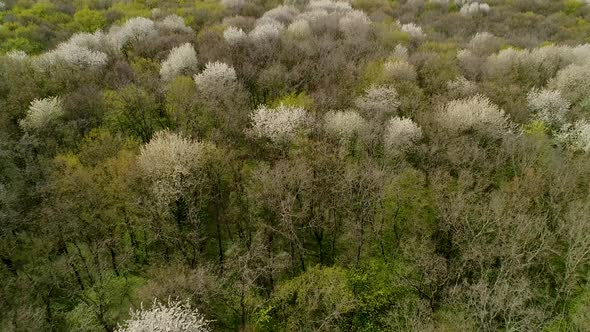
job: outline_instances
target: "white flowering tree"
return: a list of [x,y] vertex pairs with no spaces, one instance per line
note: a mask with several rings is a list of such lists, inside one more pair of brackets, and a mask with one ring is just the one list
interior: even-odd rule
[[49,97],[42,99],[37,99],[32,101],[24,119],[21,120],[19,124],[23,130],[28,131],[40,130],[44,128],[53,121],[64,114],[62,103],[60,98],[56,97]]
[[341,141],[345,143],[349,142],[352,139],[366,132],[369,127],[367,121],[355,111],[330,111],[324,115],[324,127],[327,133],[337,138]]
[[215,62],[211,63],[207,63],[204,70],[193,77],[199,91],[204,94],[204,97],[214,99],[218,97],[224,97],[234,92],[238,87],[237,75],[234,69],[226,64],[221,62]]
[[566,115],[570,107],[570,103],[562,97],[559,91],[544,89],[540,90],[536,89],[532,89],[527,96],[527,98],[529,109],[533,113],[535,118],[553,127],[559,127],[564,123]]
[[313,0],[309,2],[307,7],[310,11],[319,10],[324,10],[328,12],[344,12],[352,10],[350,3],[344,1],[322,0]]
[[447,82],[447,88],[449,95],[453,98],[463,98],[471,96],[477,94],[478,88],[474,82],[467,80],[464,76],[460,76],[456,78]]
[[587,153],[590,152],[590,124],[588,121],[580,120],[573,124],[567,124],[562,127],[561,132],[557,136],[557,140],[570,149],[576,151],[583,151]]
[[172,15],[166,16],[163,20],[156,22],[156,27],[160,30],[164,32],[187,33],[191,33],[193,32],[192,28],[186,26],[185,21],[179,16],[174,14]]
[[298,39],[304,39],[312,35],[312,30],[310,25],[308,21],[303,19],[298,19],[290,24],[287,29],[288,34]]
[[460,10],[460,14],[464,16],[470,16],[475,15],[480,13],[485,14],[489,13],[490,9],[490,7],[487,3],[471,2],[473,3],[466,4],[462,6]]
[[370,26],[371,22],[369,18],[363,11],[357,10],[347,11],[340,19],[339,22],[339,30],[343,33],[346,38],[353,39],[365,39],[370,31]]
[[311,118],[307,111],[301,107],[281,105],[275,108],[270,108],[262,104],[257,110],[250,114],[251,132],[254,137],[265,138],[276,144],[286,144],[290,142],[300,133],[305,131],[309,127]]
[[164,81],[169,81],[178,75],[189,74],[197,70],[198,63],[195,49],[189,42],[175,48],[173,48],[166,59],[162,64],[160,71],[160,75]]
[[119,50],[129,43],[133,43],[146,41],[158,35],[157,34],[156,24],[152,20],[141,17],[130,18],[123,26],[113,26],[109,32],[109,35],[111,39],[111,43]]
[[390,154],[394,154],[405,151],[412,147],[417,142],[422,138],[422,131],[415,122],[408,118],[393,117],[386,124],[383,140],[385,151]]
[[364,93],[355,100],[355,104],[359,109],[372,118],[382,119],[392,114],[396,113],[400,105],[399,96],[395,88],[392,86],[383,85],[385,86],[371,85]]
[[280,38],[282,32],[285,28],[283,24],[277,21],[270,20],[257,25],[249,34],[250,39],[257,44],[262,44],[274,41]]
[[188,303],[173,300],[169,300],[167,304],[163,304],[155,298],[150,309],[145,309],[142,304],[139,310],[130,310],[130,318],[117,328],[115,332],[211,332],[210,324],[199,311]]
[[156,133],[150,141],[141,148],[137,162],[139,167],[150,182],[152,192],[157,201],[165,205],[176,200],[186,191],[197,184],[199,180],[199,170],[206,155],[208,149],[213,147],[208,144],[190,139],[169,131],[161,131]]
[[236,45],[243,42],[247,41],[248,37],[246,33],[240,28],[239,28],[231,26],[224,31],[223,36],[226,42],[230,45]]
[[6,56],[9,58],[13,60],[22,61],[28,58],[28,57],[27,53],[21,50],[12,50],[8,52],[7,51]]
[[57,48],[41,55],[35,59],[35,64],[38,69],[44,71],[49,70],[53,67],[62,63],[77,66],[83,68],[96,68],[104,66],[108,60],[108,56],[104,52],[92,50],[87,47],[78,44],[74,42],[66,42],[59,44]]
[[549,82],[549,88],[557,90],[567,99],[572,103],[577,103],[582,101],[590,95],[590,65],[577,65],[573,64],[559,71],[557,75]]
[[401,31],[405,32],[412,38],[418,40],[422,39],[426,36],[425,35],[421,27],[413,23],[407,23],[409,24],[404,24],[400,26]]
[[270,20],[279,22],[283,24],[287,24],[291,23],[294,19],[300,12],[296,7],[287,5],[281,5],[269,10],[264,13],[261,19],[264,20]]
[[449,131],[457,133],[462,133],[473,130],[484,134],[488,134],[494,136],[499,136],[508,131],[510,123],[503,110],[491,102],[488,98],[481,95],[478,95],[468,98],[452,101],[446,104],[442,112],[438,117],[440,126]]
[[404,60],[393,60],[391,61],[387,61],[383,66],[383,73],[385,78],[389,80],[410,81],[416,81],[417,75],[415,68],[411,64]]

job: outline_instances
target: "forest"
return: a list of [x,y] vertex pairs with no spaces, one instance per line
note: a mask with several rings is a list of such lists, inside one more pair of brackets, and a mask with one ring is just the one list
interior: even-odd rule
[[504,331],[583,332],[590,328],[590,0],[0,0],[0,331],[195,331],[419,331],[423,332]]

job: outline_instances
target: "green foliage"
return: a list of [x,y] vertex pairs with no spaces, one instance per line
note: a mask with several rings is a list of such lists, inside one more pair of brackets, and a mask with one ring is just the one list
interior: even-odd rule
[[[488,15],[463,16],[454,0],[447,4],[424,1],[355,0],[347,4],[321,3],[364,11],[330,10],[327,17],[295,0],[298,13],[280,5],[278,0],[233,1],[6,0],[0,16],[0,331],[110,331],[127,318],[129,308],[167,299],[188,300],[210,321],[215,331],[589,331],[590,299],[586,280],[590,265],[589,209],[590,159],[588,155],[590,101],[582,74],[589,65],[590,47],[577,45],[590,41],[589,7],[578,1],[523,0],[491,1]],[[219,61],[232,68],[231,83],[221,73],[198,87],[189,75],[162,80],[160,70],[171,49],[190,42],[199,55],[194,74]],[[535,121],[526,94],[543,87],[559,91],[573,106],[560,103],[564,116],[554,125]],[[64,112],[39,130],[23,130],[31,101],[59,97]],[[383,148],[396,143],[389,121],[418,125],[423,136],[417,144],[394,155]],[[396,89],[396,98],[383,101],[376,95],[360,104],[356,98],[373,85]],[[257,118],[252,114],[260,104],[303,108],[310,112],[285,112]],[[453,120],[440,118],[464,99],[490,100],[490,104],[474,103]],[[424,38],[413,38],[399,26],[412,22],[425,32]],[[224,32],[232,25],[250,35],[234,43]],[[73,34],[101,30],[105,36],[77,36],[78,46],[67,42]],[[492,136],[481,134],[498,121],[499,108],[506,114]],[[106,55],[103,65],[88,65],[95,51]],[[121,49],[109,47],[119,37],[131,38]],[[273,144],[262,137],[290,137],[284,144]],[[117,32],[116,27],[137,16],[145,17]],[[367,28],[361,39],[343,32]],[[191,29],[168,15],[178,14]],[[275,19],[285,26],[263,26]],[[284,35],[300,28],[299,38]],[[496,55],[497,48],[513,50]],[[386,117],[370,113],[378,108]]]
[[314,100],[304,92],[298,93],[294,92],[284,96],[272,102],[269,106],[273,108],[281,105],[297,107],[301,107],[307,110],[311,110],[314,104]]
[[[313,267],[300,276],[288,281],[280,286],[275,292],[268,307],[262,309],[259,322],[268,324],[259,327],[265,329],[282,331],[305,330],[338,330],[343,327],[342,323],[346,316],[356,308],[356,302],[352,291],[348,286],[346,270],[336,267]],[[269,311],[273,313],[274,320],[269,322],[268,315]],[[306,317],[316,317],[318,320],[310,320]]]
[[103,13],[93,10],[86,8],[76,12],[71,23],[72,28],[77,31],[89,32],[93,32],[100,29],[104,28],[106,24],[106,20]]

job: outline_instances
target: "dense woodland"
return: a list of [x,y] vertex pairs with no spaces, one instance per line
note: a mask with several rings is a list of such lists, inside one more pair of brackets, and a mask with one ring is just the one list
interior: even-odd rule
[[0,5],[0,331],[590,331],[590,43],[590,0],[284,0],[163,0],[1,0]]

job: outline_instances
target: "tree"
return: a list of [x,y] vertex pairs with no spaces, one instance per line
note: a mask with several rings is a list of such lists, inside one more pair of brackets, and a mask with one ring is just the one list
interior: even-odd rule
[[175,48],[173,48],[164,62],[163,60],[160,71],[160,75],[164,81],[171,81],[176,75],[190,74],[196,70],[198,63],[196,53],[193,47],[189,42]]
[[130,319],[116,330],[118,332],[146,332],[150,331],[159,332],[210,332],[209,323],[196,308],[192,308],[190,304],[174,300],[169,300],[167,304],[164,304],[155,299],[150,309],[144,309],[142,304],[141,308],[137,310],[130,310]]
[[274,109],[262,105],[250,115],[250,122],[252,127],[251,132],[254,137],[265,138],[276,144],[282,145],[291,142],[301,132],[305,132],[309,127],[311,118],[307,111],[302,108],[293,106],[287,106],[281,105]]
[[25,118],[20,121],[20,126],[26,131],[30,131],[41,130],[48,126],[51,122],[56,120],[64,114],[62,103],[60,98],[56,97],[50,97],[42,99],[37,99],[32,101]]
[[383,119],[395,113],[400,105],[398,94],[396,90],[393,86],[380,86],[372,85],[359,97],[355,101],[355,105],[369,117],[376,119]]
[[472,130],[495,137],[500,136],[508,131],[510,125],[509,121],[504,112],[495,105],[491,103],[489,99],[481,95],[477,95],[469,98],[452,101],[446,104],[438,120],[442,128],[455,133],[463,133]]
[[422,138],[422,131],[411,119],[394,117],[390,119],[386,125],[383,142],[387,152],[391,154],[408,150],[413,145]]

